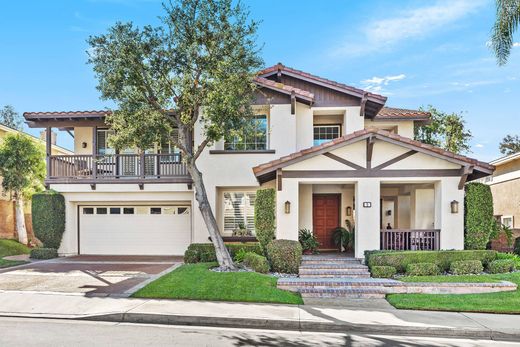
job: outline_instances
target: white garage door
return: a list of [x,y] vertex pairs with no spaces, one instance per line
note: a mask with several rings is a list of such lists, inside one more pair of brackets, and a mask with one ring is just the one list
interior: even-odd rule
[[79,215],[79,245],[81,254],[106,255],[182,255],[190,243],[191,225],[190,206],[147,206],[127,205],[125,206],[80,206]]

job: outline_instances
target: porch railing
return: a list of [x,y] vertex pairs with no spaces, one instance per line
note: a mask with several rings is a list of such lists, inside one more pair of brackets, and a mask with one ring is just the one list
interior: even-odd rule
[[440,229],[382,229],[380,236],[380,250],[438,250],[440,247]]
[[180,154],[116,154],[112,155],[54,155],[50,156],[49,161],[50,166],[48,179],[86,179],[84,178],[99,180],[105,179],[132,178],[189,178],[189,174],[184,163],[182,163]]

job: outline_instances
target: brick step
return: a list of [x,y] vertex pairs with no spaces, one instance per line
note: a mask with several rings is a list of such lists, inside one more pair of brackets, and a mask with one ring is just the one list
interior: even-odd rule
[[302,263],[302,265],[298,268],[303,269],[363,269],[368,271],[368,267],[364,265],[357,263],[347,263],[343,264],[337,263],[322,262],[324,263],[316,264],[310,264]]
[[332,274],[332,275],[336,274],[340,275],[347,274],[370,274],[368,270],[369,269],[358,268],[344,269],[346,268],[320,269],[305,268],[301,268],[300,267],[299,272],[300,275],[305,274]]
[[387,288],[402,287],[406,285],[403,282],[387,279],[359,278],[303,278],[280,278],[278,281],[278,287],[332,287],[330,288],[339,287],[383,287]]
[[300,278],[370,278],[370,273],[344,273],[328,272],[324,272],[318,273],[315,272],[311,273],[301,273],[299,274]]
[[333,254],[328,255],[326,254],[321,254],[317,255],[303,255],[302,258],[303,261],[312,260],[334,260],[347,261],[360,262],[360,260],[352,257],[340,256]]
[[310,265],[329,264],[350,265],[350,264],[355,265],[362,265],[360,261],[359,260],[349,259],[314,259],[310,260],[302,260],[301,265]]
[[305,289],[300,292],[303,297],[333,298],[337,297],[348,298],[384,298],[386,294],[383,290],[373,289],[370,290],[366,289],[359,289]]

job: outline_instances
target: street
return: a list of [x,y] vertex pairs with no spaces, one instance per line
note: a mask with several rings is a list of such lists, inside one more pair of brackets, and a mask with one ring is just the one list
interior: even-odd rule
[[516,346],[520,343],[509,342],[421,337],[411,337],[363,335],[285,331],[199,327],[150,325],[131,324],[26,318],[15,318],[1,317],[0,322],[0,347],[19,346],[126,346],[270,346],[485,346]]

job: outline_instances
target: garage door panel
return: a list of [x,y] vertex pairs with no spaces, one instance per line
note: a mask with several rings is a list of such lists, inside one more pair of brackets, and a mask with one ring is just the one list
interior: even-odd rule
[[191,239],[191,217],[188,213],[184,214],[110,214],[103,215],[80,213],[80,253],[85,254],[144,255],[182,255],[190,243]]

